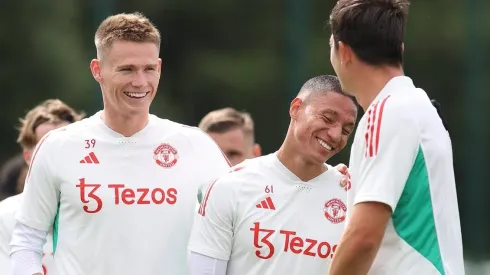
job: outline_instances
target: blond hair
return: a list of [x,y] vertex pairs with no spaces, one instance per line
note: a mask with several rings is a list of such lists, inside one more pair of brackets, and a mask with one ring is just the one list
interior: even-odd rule
[[19,119],[20,121],[19,133],[17,141],[23,149],[30,149],[36,146],[38,141],[35,132],[38,126],[45,123],[57,124],[64,122],[72,123],[78,121],[84,117],[84,113],[78,113],[69,106],[60,100],[56,99],[49,99],[44,101],[29,111],[24,118]]
[[198,127],[202,130],[207,133],[222,133],[227,132],[231,130],[239,128],[243,130],[245,134],[249,135],[254,139],[254,123],[249,113],[237,111],[236,109],[228,107],[228,108],[219,109],[211,112],[206,115],[200,122]]
[[119,40],[137,42],[150,42],[155,44],[160,49],[161,38],[158,30],[150,21],[147,17],[140,13],[129,13],[131,14],[122,13],[120,14],[110,16],[103,21],[99,26],[95,34],[95,44],[97,51],[97,55],[100,60],[101,56],[101,53],[114,42]]

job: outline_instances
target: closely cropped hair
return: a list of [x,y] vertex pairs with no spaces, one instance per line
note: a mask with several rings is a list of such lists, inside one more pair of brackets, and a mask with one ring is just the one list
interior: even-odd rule
[[333,9],[330,16],[330,22],[331,32],[334,39],[334,47],[337,48],[340,40],[352,48],[358,58],[371,65],[388,65],[397,67],[403,64],[403,49],[402,45],[404,36],[409,4],[409,0],[339,0]]
[[312,78],[305,82],[298,93],[298,97],[302,98],[303,100],[307,100],[307,98],[310,94],[317,93],[321,93],[332,92],[340,94],[345,96],[349,98],[357,105],[355,98],[343,92],[339,79],[335,76],[329,75],[321,75]]
[[45,123],[57,124],[63,122],[67,122],[72,123],[78,121],[84,117],[84,114],[75,112],[72,108],[60,100],[56,99],[48,99],[29,111],[26,115],[24,119],[19,119],[21,124],[19,128],[19,134],[17,141],[23,149],[29,149],[35,147],[38,141],[35,132],[38,126]]
[[150,21],[147,17],[140,13],[134,13],[128,14],[122,13],[116,15],[110,16],[103,21],[98,28],[95,35],[95,44],[99,59],[101,51],[112,45],[112,43],[119,40],[137,42],[150,42],[155,44],[160,49],[161,39],[160,34],[158,30]]
[[200,129],[207,133],[223,133],[239,128],[243,129],[244,133],[249,135],[254,136],[254,124],[252,119],[249,113],[243,112],[238,111],[233,108],[225,108],[210,112],[203,118],[199,124]]

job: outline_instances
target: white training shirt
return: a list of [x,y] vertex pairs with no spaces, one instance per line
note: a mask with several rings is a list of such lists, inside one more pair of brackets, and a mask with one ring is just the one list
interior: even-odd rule
[[247,160],[234,167],[232,172],[224,175],[210,185],[204,196],[193,228],[189,245],[190,251],[220,260],[228,260],[227,275],[275,275],[279,274],[298,275],[325,275],[328,271],[329,265],[344,228],[346,190],[340,186],[342,175],[330,165],[326,172],[308,182],[303,182],[280,162],[275,153],[265,156]]
[[37,230],[46,231],[53,225],[53,245],[55,253],[55,263],[60,274],[95,275],[117,274],[174,275],[187,275],[187,245],[193,221],[198,190],[229,169],[227,160],[213,140],[198,128],[183,125],[151,115],[147,126],[131,137],[124,137],[107,127],[101,119],[100,111],[94,116],[50,132],[41,140],[36,148],[26,182],[24,202],[17,214],[18,221]]
[[351,151],[350,168],[352,187],[348,194],[350,210],[356,203],[372,201],[384,203],[390,206],[393,212],[388,224],[380,249],[369,273],[370,275],[393,274],[418,274],[429,275],[433,274],[460,275],[464,274],[461,232],[453,166],[452,146],[449,135],[428,96],[422,89],[415,88],[411,78],[403,76],[393,78],[380,93],[366,111],[359,124]]
[[[23,200],[23,194],[19,194],[7,198],[0,202],[0,275],[9,275],[13,272],[9,256],[10,252],[10,242],[12,238],[12,233],[16,224],[15,215],[19,208]],[[44,271],[44,275],[54,275],[58,274],[54,265],[53,252],[53,247],[52,243],[53,237],[49,232],[46,242],[43,247],[42,262],[42,270]]]

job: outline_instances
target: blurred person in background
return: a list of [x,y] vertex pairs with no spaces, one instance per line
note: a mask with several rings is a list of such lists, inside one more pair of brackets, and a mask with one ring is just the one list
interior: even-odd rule
[[209,186],[197,215],[189,243],[191,275],[275,275],[279,274],[298,275],[325,275],[344,229],[344,221],[347,209],[345,205],[348,188],[339,183],[345,178],[339,171],[325,162],[345,147],[350,135],[354,131],[357,114],[357,106],[353,98],[343,93],[337,77],[325,75],[315,77],[307,81],[291,104],[289,109],[290,123],[284,142],[277,152],[261,157],[246,160],[234,167],[233,172],[225,174]]
[[255,143],[254,127],[254,123],[249,113],[237,111],[233,108],[226,108],[215,110],[205,115],[199,124],[199,128],[208,134],[218,145],[225,154],[232,165],[235,165],[247,159],[257,157],[261,155],[261,148],[259,144]]
[[187,246],[197,203],[196,195],[199,189],[204,188],[214,179],[230,169],[229,162],[214,141],[200,129],[161,119],[149,113],[150,106],[157,92],[160,78],[162,61],[159,57],[161,39],[159,30],[141,13],[122,14],[108,16],[99,26],[95,34],[96,58],[91,61],[90,66],[93,77],[100,85],[104,108],[91,117],[45,135],[37,147],[27,176],[23,202],[16,216],[17,221],[11,241],[11,258],[15,275],[42,274],[40,251],[50,227],[54,224],[53,236],[57,271],[64,275],[100,275],[104,274],[131,275],[188,275]]
[[[47,132],[67,125],[81,119],[83,115],[76,112],[69,106],[57,99],[50,99],[43,102],[32,109],[26,114],[25,118],[20,119],[21,125],[19,128],[19,135],[17,141],[20,145],[23,151],[22,158],[22,165],[28,167],[31,161],[34,149],[36,145]],[[16,185],[20,194],[8,198],[0,203],[0,274],[12,274],[12,271],[9,257],[11,236],[15,225],[15,215],[19,208],[24,198],[22,191],[25,183]],[[42,253],[43,269],[44,273],[51,275],[57,274],[53,262],[53,250],[51,233],[48,237],[48,242],[44,245]],[[26,178],[22,176],[18,178]]]
[[16,195],[21,193],[23,189],[25,178],[28,168],[25,161],[24,157],[22,153],[21,153],[7,160],[2,166],[0,172],[0,201],[8,197]]
[[416,88],[412,80],[404,75],[403,64],[404,35],[409,5],[409,0],[339,0],[330,14],[331,36],[330,40],[331,62],[344,90],[355,97],[365,112],[359,123],[351,150],[349,166],[353,186],[348,194],[348,206],[347,225],[331,266],[330,275],[433,274],[464,275],[463,250],[454,172],[451,140],[441,116],[424,90]]

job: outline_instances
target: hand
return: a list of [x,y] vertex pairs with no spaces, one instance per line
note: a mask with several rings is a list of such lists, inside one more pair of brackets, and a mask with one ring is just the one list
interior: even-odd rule
[[340,185],[343,189],[344,187],[346,191],[350,190],[351,186],[350,178],[351,178],[349,173],[348,168],[346,165],[341,163],[336,166],[335,165],[335,169],[339,171],[340,173],[344,175],[340,183]]

